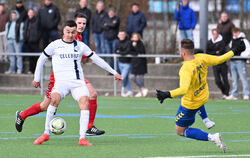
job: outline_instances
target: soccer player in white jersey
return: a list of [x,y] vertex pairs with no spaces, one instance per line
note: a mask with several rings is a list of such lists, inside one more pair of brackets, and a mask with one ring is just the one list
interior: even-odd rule
[[[54,74],[52,70],[49,81],[47,90],[46,91],[44,99],[42,102],[36,103],[31,106],[23,111],[17,111],[16,114],[16,120],[15,125],[18,132],[22,131],[24,121],[28,118],[28,117],[33,116],[47,110],[51,100],[51,93],[55,83]],[[105,131],[103,130],[99,130],[99,129],[95,127],[94,123],[97,109],[97,93],[96,91],[90,82],[85,78],[84,80],[88,88],[90,94],[89,101],[89,120],[88,129],[86,133],[86,135],[101,135],[105,133]],[[76,13],[78,14],[75,14],[75,21],[77,25],[77,34],[75,37],[76,40],[82,41],[82,37],[81,35],[84,30],[86,25],[87,19],[85,15],[80,13]],[[82,60],[82,61],[86,62],[87,57],[83,55]]]
[[81,64],[82,55],[89,57],[92,61],[100,67],[113,74],[116,80],[122,80],[122,77],[114,70],[103,60],[94,53],[88,46],[81,42],[74,39],[76,35],[76,30],[77,24],[72,20],[68,20],[63,28],[63,38],[55,41],[51,43],[47,46],[42,54],[38,59],[34,79],[32,83],[35,88],[40,87],[40,77],[43,66],[46,60],[50,57],[52,57],[52,62],[55,79],[55,83],[54,87],[52,91],[52,99],[48,108],[47,111],[44,134],[35,140],[34,143],[36,145],[42,144],[44,142],[49,140],[49,123],[53,118],[56,112],[56,110],[61,100],[70,92],[75,100],[77,101],[81,111],[80,114],[80,137],[78,145],[82,145],[91,146],[92,144],[88,142],[85,138],[87,128],[89,119],[89,106],[88,108],[89,93],[88,89],[84,81],[84,76]]

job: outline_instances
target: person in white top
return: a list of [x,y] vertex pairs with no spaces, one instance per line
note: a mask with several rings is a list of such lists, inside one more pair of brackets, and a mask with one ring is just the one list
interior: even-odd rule
[[80,116],[80,137],[78,145],[82,145],[91,146],[92,144],[88,142],[85,138],[85,136],[89,120],[89,108],[88,104],[89,96],[89,92],[87,87],[84,81],[84,76],[81,64],[82,55],[89,57],[92,61],[100,67],[113,74],[116,80],[122,80],[122,77],[114,70],[103,60],[92,51],[88,46],[81,42],[75,40],[76,33],[77,33],[76,29],[77,25],[73,20],[70,20],[65,23],[63,30],[63,38],[56,40],[48,45],[43,52],[39,58],[37,62],[34,79],[32,83],[35,88],[40,87],[40,83],[41,73],[44,64],[46,60],[50,57],[52,57],[52,63],[55,79],[55,83],[54,87],[52,91],[52,99],[50,104],[47,110],[45,128],[44,134],[35,140],[34,143],[36,145],[42,144],[44,142],[49,140],[49,123],[53,118],[56,112],[56,110],[61,100],[70,92],[75,100],[77,101],[81,111]]
[[[230,62],[230,68],[232,76],[232,90],[231,95],[226,98],[226,99],[231,100],[235,100],[239,99],[239,84],[238,82],[240,78],[242,85],[242,89],[243,99],[245,100],[249,100],[249,94],[250,94],[247,76],[247,74],[246,59],[231,59]],[[236,56],[246,57],[250,55],[249,42],[246,38],[245,34],[242,32],[241,31],[239,28],[236,27],[232,29],[232,31],[233,37],[229,45],[232,48],[237,48],[241,46],[245,46],[245,50],[235,55]]]

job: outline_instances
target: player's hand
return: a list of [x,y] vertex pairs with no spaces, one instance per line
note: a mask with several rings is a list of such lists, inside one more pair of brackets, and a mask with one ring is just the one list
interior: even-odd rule
[[157,97],[161,104],[162,104],[165,99],[167,98],[171,98],[170,92],[168,91],[164,92],[160,90],[156,90],[157,93],[156,94]]
[[35,88],[39,88],[37,87],[41,88],[40,83],[41,82],[37,82],[33,80],[32,83],[32,84]]
[[123,80],[120,74],[118,73],[116,74],[115,74],[114,78],[115,76],[115,80],[120,81],[122,81]]
[[246,47],[243,40],[242,40],[239,45],[240,46],[232,48],[232,50],[234,53],[234,55],[240,55],[244,50],[245,52]]

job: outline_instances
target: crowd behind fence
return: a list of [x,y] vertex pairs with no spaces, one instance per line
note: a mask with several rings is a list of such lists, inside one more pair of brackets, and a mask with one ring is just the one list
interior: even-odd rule
[[[175,58],[179,58],[182,56],[175,54],[140,54],[136,56],[131,55],[121,56],[123,55],[113,54],[98,54],[98,56],[103,57],[112,57],[114,61],[114,68],[115,70],[119,69],[117,67],[118,57],[124,57],[137,58],[142,57],[151,58],[155,58],[155,62],[156,61],[158,57],[158,59],[162,58],[166,59]],[[36,53],[31,52],[33,53],[0,53],[0,57],[2,55],[9,56],[13,55],[18,56],[25,56],[29,57],[30,56],[39,56],[42,54],[38,52]],[[40,94],[43,95],[44,93],[44,84],[45,76],[42,70],[43,75],[42,73],[41,78],[41,89]],[[113,91],[114,91],[113,95],[116,96],[117,96],[117,84],[115,80],[114,79],[113,87]],[[235,56],[234,55],[233,59],[246,59],[250,60],[250,56],[247,57]]]

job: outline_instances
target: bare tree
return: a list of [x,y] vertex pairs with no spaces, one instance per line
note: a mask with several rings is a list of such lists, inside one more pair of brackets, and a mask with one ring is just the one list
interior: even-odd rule
[[240,0],[240,16],[239,14],[240,20],[240,28],[243,28],[244,18],[243,13],[244,15],[244,4],[243,0]]
[[222,11],[225,11],[226,9],[226,1],[225,0],[221,0],[221,3]]

